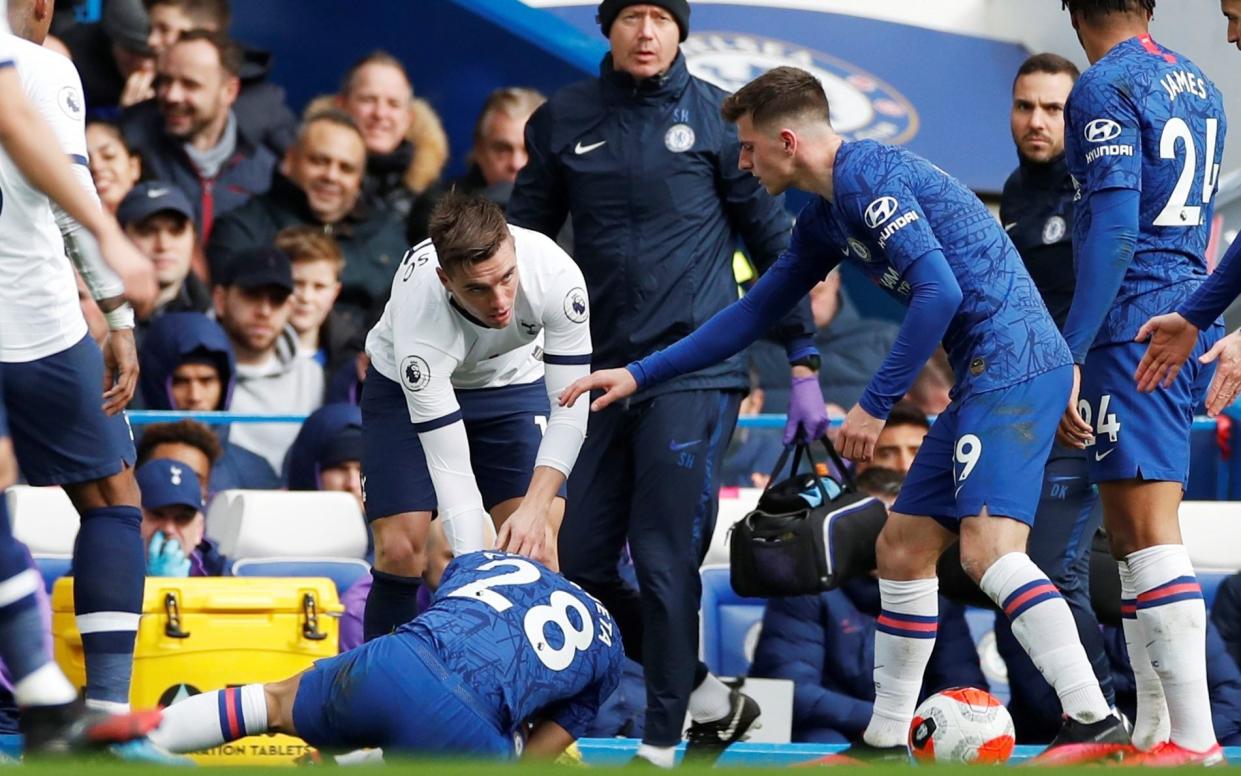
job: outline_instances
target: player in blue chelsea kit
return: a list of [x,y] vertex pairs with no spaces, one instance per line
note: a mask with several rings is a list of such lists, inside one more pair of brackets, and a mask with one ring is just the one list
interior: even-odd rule
[[[1157,765],[1214,764],[1224,759],[1213,733],[1205,663],[1205,607],[1189,556],[1181,541],[1178,512],[1189,465],[1189,436],[1194,410],[1201,402],[1214,369],[1195,359],[1157,392],[1142,394],[1134,381],[1145,346],[1134,340],[1150,315],[1174,309],[1193,294],[1207,274],[1204,257],[1225,134],[1224,110],[1219,90],[1190,60],[1157,44],[1147,32],[1155,0],[1063,0],[1092,67],[1081,76],[1069,98],[1066,117],[1066,157],[1079,194],[1074,244],[1078,283],[1063,333],[1080,370],[1080,395],[1071,396],[1061,426],[1061,440],[1087,450],[1091,479],[1098,483],[1111,546],[1121,574],[1123,627],[1137,683],[1138,707],[1133,743],[1146,752],[1138,761]],[[1220,324],[1202,320],[1193,355],[1204,354],[1223,333]]]
[[162,724],[148,737],[157,747],[176,753],[204,750],[244,736],[270,732],[295,734],[313,746],[336,751],[381,746],[386,754],[467,755],[507,759],[524,753],[528,757],[555,757],[582,734],[619,681],[624,656],[620,635],[607,609],[581,589],[532,559],[507,553],[485,551],[456,556],[445,569],[432,606],[397,630],[338,656],[316,662],[312,668],[282,682],[235,687],[191,697],[166,708]]
[[965,186],[930,163],[902,149],[868,141],[846,142],[831,129],[827,100],[821,84],[806,71],[782,66],[756,79],[724,102],[723,114],[739,126],[742,169],[751,171],[773,195],[793,187],[819,194],[800,214],[789,248],[742,301],[730,306],[683,340],[622,369],[599,371],[577,382],[560,397],[568,405],[589,389],[607,389],[591,406],[596,410],[639,389],[720,360],[753,341],[840,262],[849,260],[909,307],[895,344],[840,430],[842,453],[857,461],[869,460],[885,418],[942,339],[958,378],[950,407],[940,415],[922,445],[877,544],[882,609],[875,646],[875,705],[863,742],[849,751],[861,757],[904,758],[907,733],[937,628],[936,560],[959,530],[963,568],[1011,619],[1015,635],[1058,695],[1067,717],[1046,758],[1055,763],[1109,757],[1129,747],[1122,725],[1109,712],[1064,599],[1023,551],[1040,496],[1043,469],[1072,379],[1070,354],[1010,239],[985,207]]

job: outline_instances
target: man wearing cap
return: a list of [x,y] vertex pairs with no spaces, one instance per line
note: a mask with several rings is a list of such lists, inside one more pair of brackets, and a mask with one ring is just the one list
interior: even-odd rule
[[196,473],[183,462],[171,459],[153,459],[137,469],[136,476],[142,495],[142,513],[141,535],[147,551],[147,576],[190,577],[223,575],[227,561],[212,541],[206,538],[201,485]]
[[[216,317],[228,335],[236,358],[236,381],[231,408],[234,413],[279,414],[308,414],[321,405],[325,384],[323,369],[313,360],[299,357],[296,332],[289,324],[293,283],[290,260],[286,254],[271,246],[243,254],[212,292]],[[276,471],[280,470],[285,456],[297,433],[296,424],[236,424],[231,431],[231,442],[265,457]]]
[[154,266],[159,291],[153,313],[138,320],[137,333],[140,338],[154,316],[170,312],[206,312],[211,306],[211,295],[206,286],[190,271],[196,240],[192,206],[184,193],[167,182],[152,181],[137,184],[123,199],[115,215],[127,234]]
[[[740,239],[759,268],[770,266],[787,244],[792,222],[781,203],[736,167],[740,149],[735,129],[719,116],[725,92],[691,75],[678,45],[689,32],[690,7],[687,0],[603,0],[597,16],[612,49],[602,60],[600,76],[563,88],[533,114],[526,127],[527,164],[519,174],[508,208],[509,222],[553,236],[571,216],[576,252],[592,304],[593,368],[620,367],[680,338],[738,297],[732,257]],[[742,357],[735,358],[634,397],[627,405],[591,415],[588,435],[568,485],[567,511],[560,537],[562,572],[604,602],[619,623],[628,655],[644,663],[647,686],[646,728],[639,758],[671,767],[687,708],[693,718],[688,756],[713,758],[728,744],[743,737],[758,716],[757,704],[713,678],[698,658],[699,565],[716,518],[718,473],[748,382]],[[771,333],[785,348],[794,375],[786,442],[799,432],[818,437],[827,426],[809,308],[805,302]],[[640,593],[624,584],[615,567],[626,539],[634,555]]]

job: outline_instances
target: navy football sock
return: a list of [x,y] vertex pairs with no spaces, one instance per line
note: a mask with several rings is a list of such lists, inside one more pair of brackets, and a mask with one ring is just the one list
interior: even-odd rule
[[87,676],[86,700],[120,704],[128,704],[135,637],[143,601],[145,561],[140,531],[141,512],[134,506],[112,506],[88,511],[83,514],[74,549],[75,611],[78,628],[82,636]]
[[22,544],[13,537],[4,495],[0,490],[0,655],[16,683],[50,661],[50,651],[41,617],[37,606],[36,591],[43,581],[38,572],[29,566],[27,554]]
[[367,599],[363,619],[363,633],[365,642],[390,633],[416,616],[418,612],[417,598],[422,582],[421,577],[408,577],[372,570],[373,584]]

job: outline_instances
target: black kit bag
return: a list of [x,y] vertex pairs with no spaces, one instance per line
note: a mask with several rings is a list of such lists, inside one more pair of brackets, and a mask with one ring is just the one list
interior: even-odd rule
[[[814,594],[834,588],[839,582],[826,534],[832,519],[863,501],[872,501],[882,510],[882,503],[858,493],[852,477],[829,440],[825,436],[821,441],[832,463],[844,482],[818,474],[811,456],[811,445],[802,443],[785,448],[774,468],[768,487],[763,491],[756,508],[730,528],[730,574],[732,587],[740,596],[775,597]],[[791,452],[792,456],[791,476],[777,483]],[[810,463],[810,472],[798,472],[803,455]]]

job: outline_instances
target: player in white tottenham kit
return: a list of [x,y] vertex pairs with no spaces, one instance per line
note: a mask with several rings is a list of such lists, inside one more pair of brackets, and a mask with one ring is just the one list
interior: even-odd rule
[[555,565],[556,534],[563,511],[563,487],[585,436],[588,415],[584,408],[561,408],[551,398],[589,369],[591,346],[588,305],[583,277],[575,262],[544,234],[507,225],[499,207],[480,197],[449,195],[437,207],[430,221],[430,239],[408,251],[396,272],[387,308],[368,336],[366,349],[371,361],[361,403],[364,430],[363,487],[366,512],[375,540],[374,580],[364,618],[364,634],[369,641],[413,619],[423,569],[434,569],[424,553],[433,509],[454,555],[484,549],[487,512],[501,525],[496,546]]
[[[43,580],[26,565],[26,549],[13,538],[2,492],[0,492],[0,655],[14,680],[14,695],[21,709],[27,755],[45,750],[62,751],[131,738],[158,723],[158,714],[118,718],[86,711],[76,701],[76,693],[51,660],[34,592]],[[156,289],[150,266],[74,177],[60,148],[45,141],[52,133],[28,97],[15,65],[13,51],[19,41],[9,35],[9,15],[4,0],[0,0],[0,142],[6,154],[6,176],[32,183],[80,221],[96,239],[107,260],[124,274],[127,294],[147,306],[153,302]],[[0,490],[15,480],[16,468],[0,390]],[[22,25],[35,10],[27,0],[21,0],[12,13]],[[6,242],[25,238],[15,221],[7,234],[0,233]],[[48,18],[33,26],[45,36]],[[26,177],[17,176],[14,166]],[[8,188],[0,188],[1,197]]]
[[[143,563],[137,489],[132,476],[133,444],[123,412],[137,380],[132,331],[133,314],[124,302],[122,282],[108,269],[96,241],[65,213],[56,216],[46,195],[28,182],[8,152],[0,156],[0,362],[6,366],[1,396],[9,410],[12,441],[23,473],[32,485],[63,485],[83,518],[75,548],[76,608],[87,664],[87,706],[108,711],[127,710],[133,643],[142,601]],[[81,85],[72,63],[28,40],[6,35],[3,44],[16,67],[25,95],[53,130],[46,134],[81,169],[75,174],[79,193],[93,201],[87,219],[101,215],[86,166]],[[15,688],[19,703],[38,706],[74,700],[61,677],[21,648],[16,656],[3,655],[20,678]],[[36,644],[41,636],[26,595],[39,576],[8,573],[10,551],[0,570],[0,619],[25,620],[17,640]],[[66,251],[73,255],[99,297],[111,311],[107,390],[104,357],[87,333]],[[26,713],[23,721],[33,746],[59,735],[63,722],[80,714],[76,707],[67,706],[55,714]],[[11,7],[6,19],[17,33],[38,41],[45,36],[49,19],[24,0]]]

